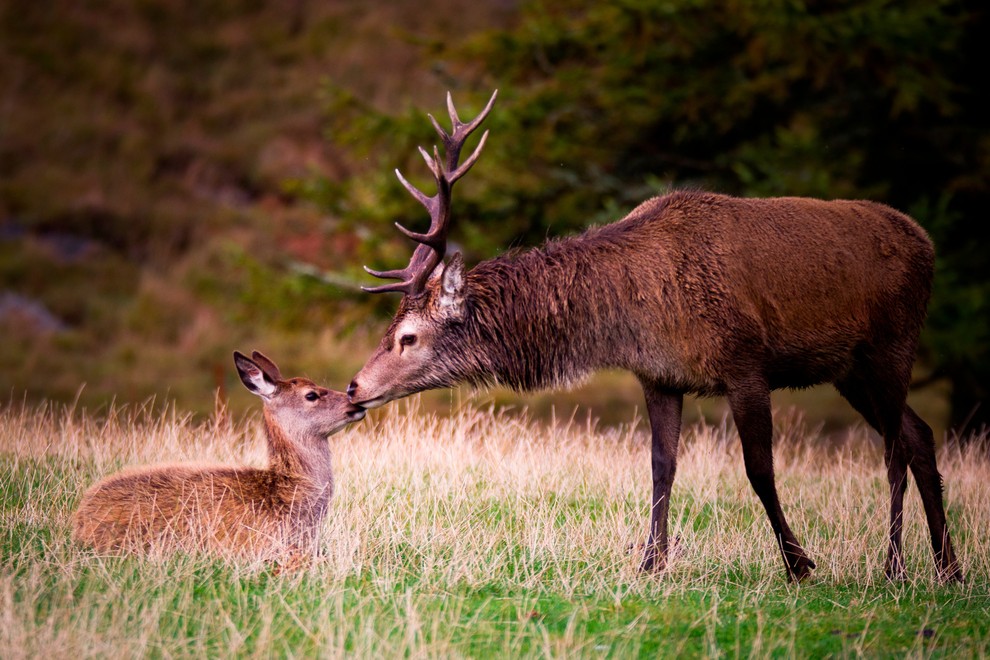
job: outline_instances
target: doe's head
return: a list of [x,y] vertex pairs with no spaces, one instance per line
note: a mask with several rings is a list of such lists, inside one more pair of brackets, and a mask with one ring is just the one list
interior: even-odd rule
[[242,382],[248,390],[260,397],[270,418],[290,438],[317,436],[324,438],[340,430],[348,424],[363,419],[366,413],[363,407],[350,403],[345,393],[324,388],[305,378],[283,379],[276,364],[258,351],[253,352],[250,358],[236,351],[232,356]]

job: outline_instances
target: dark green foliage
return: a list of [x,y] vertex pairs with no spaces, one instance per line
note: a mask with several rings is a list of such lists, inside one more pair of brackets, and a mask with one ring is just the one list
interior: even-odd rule
[[[485,154],[472,174],[456,186],[454,242],[472,260],[614,219],[647,197],[675,185],[751,195],[795,194],[884,200],[920,219],[937,243],[940,262],[922,358],[934,376],[949,381],[957,422],[988,396],[988,276],[977,238],[990,184],[989,113],[982,63],[988,59],[987,10],[976,0],[745,3],[687,0],[610,3],[544,2],[314,2],[114,0],[88,3],[13,1],[0,5],[0,288],[39,302],[69,327],[62,334],[39,336],[6,319],[0,326],[0,390],[71,401],[84,381],[83,403],[139,399],[168,390],[186,407],[211,408],[215,366],[240,341],[275,343],[307,356],[302,364],[354,361],[333,370],[344,383],[364,356],[312,355],[312,335],[372,317],[379,323],[395,307],[391,296],[373,300],[346,286],[363,277],[359,266],[404,264],[411,246],[390,227],[393,220],[422,229],[426,215],[393,178],[394,166],[426,190],[431,181],[414,147],[435,142],[424,111],[445,121],[441,90],[451,88],[464,116],[476,113],[494,86],[501,89]],[[340,276],[330,288],[293,268],[303,261]],[[203,369],[177,375],[173,365],[189,358]],[[640,403],[638,392],[622,400],[630,407]],[[970,423],[986,421],[985,404]]]
[[[526,3],[515,27],[472,36],[443,53],[447,60],[480,64],[482,76],[471,70],[473,92],[454,90],[463,115],[471,116],[491,86],[500,88],[500,100],[487,125],[493,134],[481,163],[456,193],[454,239],[473,258],[483,258],[515,244],[528,245],[615,218],[650,195],[670,187],[699,187],[746,196],[805,196],[873,199],[913,214],[931,233],[940,254],[931,319],[922,343],[923,365],[952,382],[952,421],[978,425],[990,419],[988,404],[990,324],[990,279],[973,234],[990,201],[990,114],[980,62],[986,61],[988,13],[981,3],[966,0],[742,3],[719,0],[692,0],[603,3],[548,0]],[[362,106],[361,116],[335,123],[335,132],[364,153],[377,154],[380,173],[397,164],[421,181],[426,170],[414,154],[414,145],[434,142],[420,112],[384,117]],[[380,235],[394,238],[376,263],[402,261],[391,245],[401,243],[385,220],[424,222],[424,215],[392,178],[367,177],[346,203],[351,214],[375,222]]]

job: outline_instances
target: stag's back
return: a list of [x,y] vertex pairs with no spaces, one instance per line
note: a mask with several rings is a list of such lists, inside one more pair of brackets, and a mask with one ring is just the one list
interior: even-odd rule
[[622,267],[641,303],[632,310],[644,326],[660,325],[686,367],[713,375],[728,368],[749,369],[759,362],[776,386],[802,386],[834,379],[850,362],[851,353],[877,346],[902,346],[911,360],[930,294],[934,257],[932,245],[924,231],[910,218],[882,204],[863,201],[825,201],[803,198],[742,199],[707,193],[680,192],[647,201],[623,220],[590,233],[589,240],[621,245]]

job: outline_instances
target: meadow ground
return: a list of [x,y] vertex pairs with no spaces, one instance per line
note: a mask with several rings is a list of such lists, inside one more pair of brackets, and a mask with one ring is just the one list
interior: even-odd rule
[[613,430],[575,421],[547,425],[465,404],[448,419],[421,412],[415,401],[373,413],[357,427],[332,438],[338,489],[322,537],[322,555],[307,567],[286,573],[268,565],[187,556],[148,558],[101,557],[69,540],[69,517],[86,486],[125,465],[177,460],[262,461],[263,441],[257,417],[234,425],[195,422],[179,413],[132,409],[100,416],[10,404],[0,408],[0,657],[185,656],[544,656],[619,657],[664,655],[909,656],[985,657],[990,654],[990,467],[986,452],[940,451],[951,529],[967,578],[965,585],[937,585],[919,498],[912,483],[906,502],[905,546],[909,580],[891,584],[882,577],[888,498],[880,446],[862,427],[825,441],[794,413],[777,414],[776,460],[781,497],[792,527],[818,565],[813,577],[802,585],[788,584],[766,518],[746,480],[732,425],[686,427],[672,499],[671,531],[682,539],[666,573],[640,575],[635,550],[646,529],[650,477],[647,437],[633,424]]

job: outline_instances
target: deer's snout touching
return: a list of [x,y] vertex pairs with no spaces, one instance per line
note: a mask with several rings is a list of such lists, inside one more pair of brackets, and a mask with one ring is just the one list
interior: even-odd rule
[[366,409],[361,406],[352,403],[348,403],[346,413],[347,418],[352,422],[360,421],[362,419],[366,416]]
[[348,400],[353,405],[366,409],[376,408],[381,406],[397,397],[389,391],[383,391],[379,387],[377,392],[374,384],[370,385],[362,381],[359,374],[351,383],[347,389]]
[[349,402],[353,405],[358,405],[365,409],[372,408],[382,405],[385,401],[378,394],[370,392],[369,388],[367,383],[361,380],[362,373],[358,373],[354,378],[349,385],[346,390]]
[[346,391],[350,404],[364,409],[373,408],[385,403],[379,397],[369,396],[367,387],[362,387],[359,383],[356,376],[349,385]]

